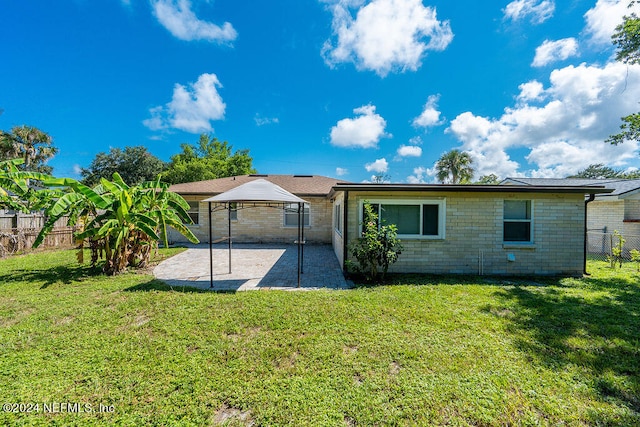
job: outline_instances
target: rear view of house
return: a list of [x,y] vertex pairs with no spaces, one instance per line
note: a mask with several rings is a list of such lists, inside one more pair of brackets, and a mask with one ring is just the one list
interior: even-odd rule
[[[208,204],[202,201],[208,198],[220,194],[257,179],[264,179],[309,202],[304,211],[304,219],[305,239],[310,243],[331,243],[331,228],[332,206],[328,196],[333,186],[342,181],[332,178],[314,175],[269,175],[253,174],[173,185],[169,189],[182,195],[191,207],[189,213],[193,222],[189,229],[203,242],[208,240],[209,226],[207,208]],[[231,224],[233,231],[234,241],[248,243],[291,243],[296,239],[298,222],[297,206],[291,206],[290,210],[279,205],[269,206],[250,206],[245,204],[241,209],[231,209]],[[212,212],[213,239],[218,240],[228,234],[228,213],[225,209]],[[179,243],[180,235],[173,233],[171,238]]]
[[570,179],[522,178],[508,178],[501,184],[509,185],[577,186],[602,187],[612,190],[607,193],[596,194],[593,200],[588,205],[587,217],[588,241],[588,251],[591,256],[602,259],[611,253],[612,243],[617,240],[614,235],[615,230],[619,232],[626,240],[624,255],[629,260],[630,249],[640,249],[640,179]]
[[391,266],[390,272],[448,273],[514,275],[581,275],[584,269],[585,251],[585,195],[609,191],[602,188],[587,187],[443,185],[402,184],[338,184],[333,188],[334,218],[333,247],[342,266],[348,256],[348,245],[360,235],[364,202],[370,203],[383,222],[396,224],[404,249],[397,262]]
[[[594,186],[493,185],[358,184],[320,176],[294,175],[245,175],[213,180],[173,185],[170,189],[184,196],[191,206],[190,215],[195,223],[189,227],[203,243],[209,240],[208,204],[202,201],[256,179],[264,179],[307,201],[304,211],[304,240],[309,244],[331,244],[341,266],[345,269],[349,244],[360,236],[364,202],[370,203],[383,222],[396,224],[404,249],[397,262],[392,265],[390,272],[519,275],[580,275],[584,272],[585,253],[586,195],[605,194],[612,191]],[[277,243],[292,243],[297,240],[298,220],[297,208],[289,210],[281,204],[255,206],[243,202],[235,209],[213,210],[212,215],[212,239],[216,241],[227,236],[230,222],[234,242]]]

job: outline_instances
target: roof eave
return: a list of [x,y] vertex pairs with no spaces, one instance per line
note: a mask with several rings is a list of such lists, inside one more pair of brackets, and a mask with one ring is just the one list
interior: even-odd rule
[[332,188],[333,192],[342,191],[361,191],[365,192],[388,191],[431,192],[450,192],[505,193],[547,193],[584,194],[605,194],[610,193],[614,190],[602,187],[548,186],[516,185],[463,185],[441,184],[364,184],[338,184]]

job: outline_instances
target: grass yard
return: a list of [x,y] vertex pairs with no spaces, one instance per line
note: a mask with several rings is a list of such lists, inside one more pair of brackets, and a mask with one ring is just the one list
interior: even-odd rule
[[[32,254],[0,261],[0,403],[27,404],[2,408],[0,425],[85,425],[109,423],[125,425],[297,425],[327,426],[414,425],[499,426],[508,425],[640,425],[640,276],[630,264],[614,272],[603,263],[590,262],[591,277],[534,282],[472,277],[400,276],[395,285],[346,291],[209,293],[173,290],[145,274],[128,273],[113,278],[95,275],[86,267],[76,265],[73,250]],[[28,413],[6,412],[13,410],[34,410]],[[98,413],[101,404],[107,412]]]

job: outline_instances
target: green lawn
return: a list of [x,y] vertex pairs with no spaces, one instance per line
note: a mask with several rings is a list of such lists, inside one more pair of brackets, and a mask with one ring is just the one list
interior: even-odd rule
[[[129,273],[115,277],[96,276],[89,268],[76,265],[73,251],[43,252],[0,261],[0,403],[39,404],[38,412],[22,413],[0,412],[0,425],[79,425],[112,423],[124,425],[326,425],[330,426],[379,425],[640,425],[640,276],[630,264],[615,272],[593,261],[589,267],[593,274],[590,278],[535,281],[467,277],[395,276],[396,285],[347,291],[210,293],[170,289],[148,275]],[[97,413],[101,404],[114,412]]]

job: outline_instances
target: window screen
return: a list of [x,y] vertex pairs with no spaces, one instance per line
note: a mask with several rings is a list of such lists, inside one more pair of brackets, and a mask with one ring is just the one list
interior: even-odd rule
[[[397,231],[398,235],[408,237],[416,237],[423,236],[433,238],[444,237],[444,226],[441,215],[444,215],[444,203],[439,201],[437,202],[428,202],[416,201],[416,203],[405,201],[402,203],[393,204],[381,203],[379,200],[378,203],[370,203],[376,219],[381,218],[381,225],[388,225],[393,224],[397,226]],[[364,223],[364,207],[362,210],[361,223]]]
[[383,224],[395,224],[397,227],[397,233],[402,234],[411,235],[420,234],[420,205],[381,205],[381,217],[383,221]]
[[439,233],[439,205],[423,205],[423,229],[422,234],[428,236],[437,236]]
[[197,201],[188,201],[189,206],[189,210],[187,212],[193,223],[194,224],[199,224],[199,202]]
[[506,242],[532,242],[531,231],[531,201],[527,200],[510,200],[508,201],[504,201],[504,227],[503,240]]
[[[285,208],[284,213],[284,225],[288,227],[298,226],[298,204],[290,204]],[[305,227],[308,227],[310,223],[310,210],[309,205],[305,204],[304,207],[304,219],[303,223]]]

